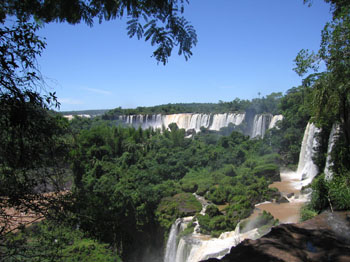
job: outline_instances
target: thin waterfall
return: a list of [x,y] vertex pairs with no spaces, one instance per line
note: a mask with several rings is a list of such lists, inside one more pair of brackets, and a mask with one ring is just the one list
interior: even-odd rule
[[335,144],[339,138],[339,134],[340,128],[339,124],[333,124],[331,132],[329,137],[328,144],[327,155],[325,169],[324,168],[325,178],[327,180],[331,180],[333,176],[332,169],[333,163],[331,158],[331,154]]

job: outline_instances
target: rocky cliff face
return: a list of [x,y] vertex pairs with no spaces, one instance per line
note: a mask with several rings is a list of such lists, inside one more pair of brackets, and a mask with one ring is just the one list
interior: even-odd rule
[[350,262],[350,212],[337,212],[333,213],[325,212],[320,215],[310,220],[297,224],[286,224],[278,226],[272,229],[268,234],[261,238],[256,240],[246,240],[231,249],[230,253],[224,256],[221,260],[217,259],[213,259],[205,260],[208,262],[220,261],[227,262],[236,261],[243,262],[247,261],[252,262],[276,261],[281,262],[300,262],[304,261],[313,262],[331,261]]

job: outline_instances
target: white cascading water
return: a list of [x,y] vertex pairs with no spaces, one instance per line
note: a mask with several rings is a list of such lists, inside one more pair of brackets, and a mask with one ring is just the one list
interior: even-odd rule
[[176,255],[176,250],[177,236],[179,232],[180,223],[182,222],[180,218],[178,218],[174,223],[171,228],[168,239],[167,243],[165,256],[164,258],[164,262],[171,262],[175,261]]
[[[211,114],[199,114],[186,113],[182,114],[177,114],[163,115],[159,114],[155,115],[127,115],[119,116],[119,120],[129,125],[136,127],[140,127],[144,129],[152,128],[155,129],[162,128],[163,126],[167,128],[171,123],[176,123],[179,128],[183,128],[187,131],[192,129],[199,133],[201,127],[208,128],[209,130],[218,131],[222,128],[227,126],[231,123],[237,126],[241,125],[245,118],[245,113],[233,113]],[[261,114],[259,115],[255,115],[251,131],[248,133],[252,137],[263,137],[267,129],[274,128],[277,122],[283,119],[282,115],[273,116],[270,114]]]
[[180,261],[182,260],[177,260],[178,255],[179,257],[178,250],[179,245],[177,245],[178,239],[177,240],[179,233],[180,233],[186,228],[188,223],[192,221],[193,217],[186,217],[184,218],[178,218],[173,224],[170,231],[168,241],[167,240],[166,252],[164,258],[164,262],[173,262]]
[[331,153],[335,144],[339,137],[339,134],[340,128],[339,124],[333,124],[332,128],[328,142],[327,156],[326,161],[325,170],[324,168],[325,178],[327,180],[331,180],[333,176],[331,168],[333,165],[333,163],[331,157]]
[[[214,238],[199,233],[200,226],[197,223],[193,234],[180,238],[178,245],[176,245],[176,237],[193,217],[182,219],[176,220],[171,230],[167,246],[164,262],[195,262],[211,258],[221,258],[230,251],[231,247],[235,246],[245,239],[255,239],[260,236],[256,228],[245,233],[239,233],[239,223],[234,231],[222,233],[219,238]],[[317,174],[318,170],[312,159],[315,153],[315,148],[318,144],[315,136],[320,130],[312,123],[309,122],[305,130],[299,158],[298,168],[297,172],[291,172],[284,174],[296,188],[300,189],[303,186],[308,185]],[[331,133],[329,141],[328,153],[331,151],[337,138],[337,134],[339,130],[339,126],[334,126]],[[292,203],[304,202],[308,199],[307,195],[300,195],[298,198],[292,197],[287,199]],[[202,203],[203,208],[201,214],[204,214],[207,203],[205,199],[195,194],[196,198]],[[260,209],[264,203],[259,204]],[[174,249],[172,251],[168,250],[170,248]]]
[[243,121],[245,117],[245,113],[235,113],[213,114],[201,114],[183,113],[185,114],[155,115],[137,115],[119,116],[119,120],[124,122],[129,125],[136,127],[140,126],[144,129],[151,127],[155,129],[162,128],[162,126],[167,127],[172,123],[176,123],[178,127],[187,130],[194,129],[197,133],[201,127],[209,128],[211,130],[219,131],[223,127],[227,127],[231,123],[235,125],[240,125]]
[[226,114],[214,114],[211,126],[208,128],[211,130],[219,131],[222,127],[226,127],[231,123],[235,125],[240,125],[244,119],[244,114],[230,114],[224,113]]
[[[230,251],[231,247],[235,246],[245,239],[256,239],[259,235],[258,230],[254,229],[245,233],[239,233],[239,225],[237,225],[236,230],[229,232],[225,232],[220,235],[219,238],[213,238],[207,235],[203,235],[195,232],[190,235],[180,238],[177,247],[175,242],[175,248],[172,252],[168,251],[168,247],[172,246],[173,248],[174,245],[167,245],[166,255],[164,261],[165,262],[195,262],[203,260],[210,258],[221,258],[225,255]],[[166,256],[171,253],[173,256]]]
[[315,135],[320,131],[314,124],[309,122],[305,130],[299,157],[299,161],[297,170],[297,174],[301,182],[299,187],[305,186],[311,183],[313,179],[318,173],[318,167],[314,163],[312,158],[313,158],[316,152],[315,149],[318,145],[318,143]]
[[277,115],[273,116],[269,125],[268,129],[271,129],[275,127],[278,121],[282,121],[283,119],[283,115]]
[[273,119],[273,116],[270,114],[259,114],[254,116],[253,125],[251,136],[251,138],[259,137],[263,138],[267,129],[269,126],[271,122],[271,119]]
[[[231,247],[235,246],[245,239],[249,238],[254,239],[259,236],[257,229],[254,229],[245,233],[239,233],[239,224],[237,225],[235,230],[230,232],[225,232],[220,235],[219,238],[215,238],[199,233],[200,227],[197,220],[195,223],[196,225],[192,234],[180,238],[177,245],[176,245],[178,234],[186,228],[187,224],[193,220],[193,217],[187,217],[185,218],[177,219],[172,226],[167,244],[165,257],[164,258],[164,262],[195,262],[211,258],[221,258],[230,251]],[[204,215],[208,203],[205,198],[194,194],[195,196],[202,205],[202,209],[200,214]]]

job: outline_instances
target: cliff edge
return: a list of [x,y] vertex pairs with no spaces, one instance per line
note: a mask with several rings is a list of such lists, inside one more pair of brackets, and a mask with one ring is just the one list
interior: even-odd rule
[[257,240],[246,240],[235,247],[232,247],[230,253],[224,256],[221,260],[217,259],[211,259],[205,261],[209,262],[220,261],[227,262],[231,261],[248,262],[280,261],[293,262],[302,262],[300,261],[315,262],[329,261],[336,262],[350,262],[350,211],[346,212],[325,212],[307,221],[296,224],[285,224],[272,228],[269,233]]

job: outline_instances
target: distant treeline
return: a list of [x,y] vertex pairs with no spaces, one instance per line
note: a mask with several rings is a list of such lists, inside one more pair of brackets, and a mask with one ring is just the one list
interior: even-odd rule
[[138,107],[134,109],[123,109],[120,107],[116,108],[105,113],[103,116],[104,119],[113,119],[120,115],[154,114],[166,114],[189,113],[219,113],[240,112],[251,111],[256,114],[261,113],[266,113],[279,114],[278,103],[282,97],[282,93],[278,93],[271,93],[271,94],[261,98],[257,98],[250,100],[242,100],[237,98],[232,101],[228,102],[224,102],[220,100],[218,103],[181,103],[160,105],[151,107]]
[[80,115],[87,114],[85,115],[95,116],[102,115],[108,111],[110,110],[108,109],[97,109],[95,110],[88,110],[72,111],[63,111],[59,112],[60,114],[67,115]]

